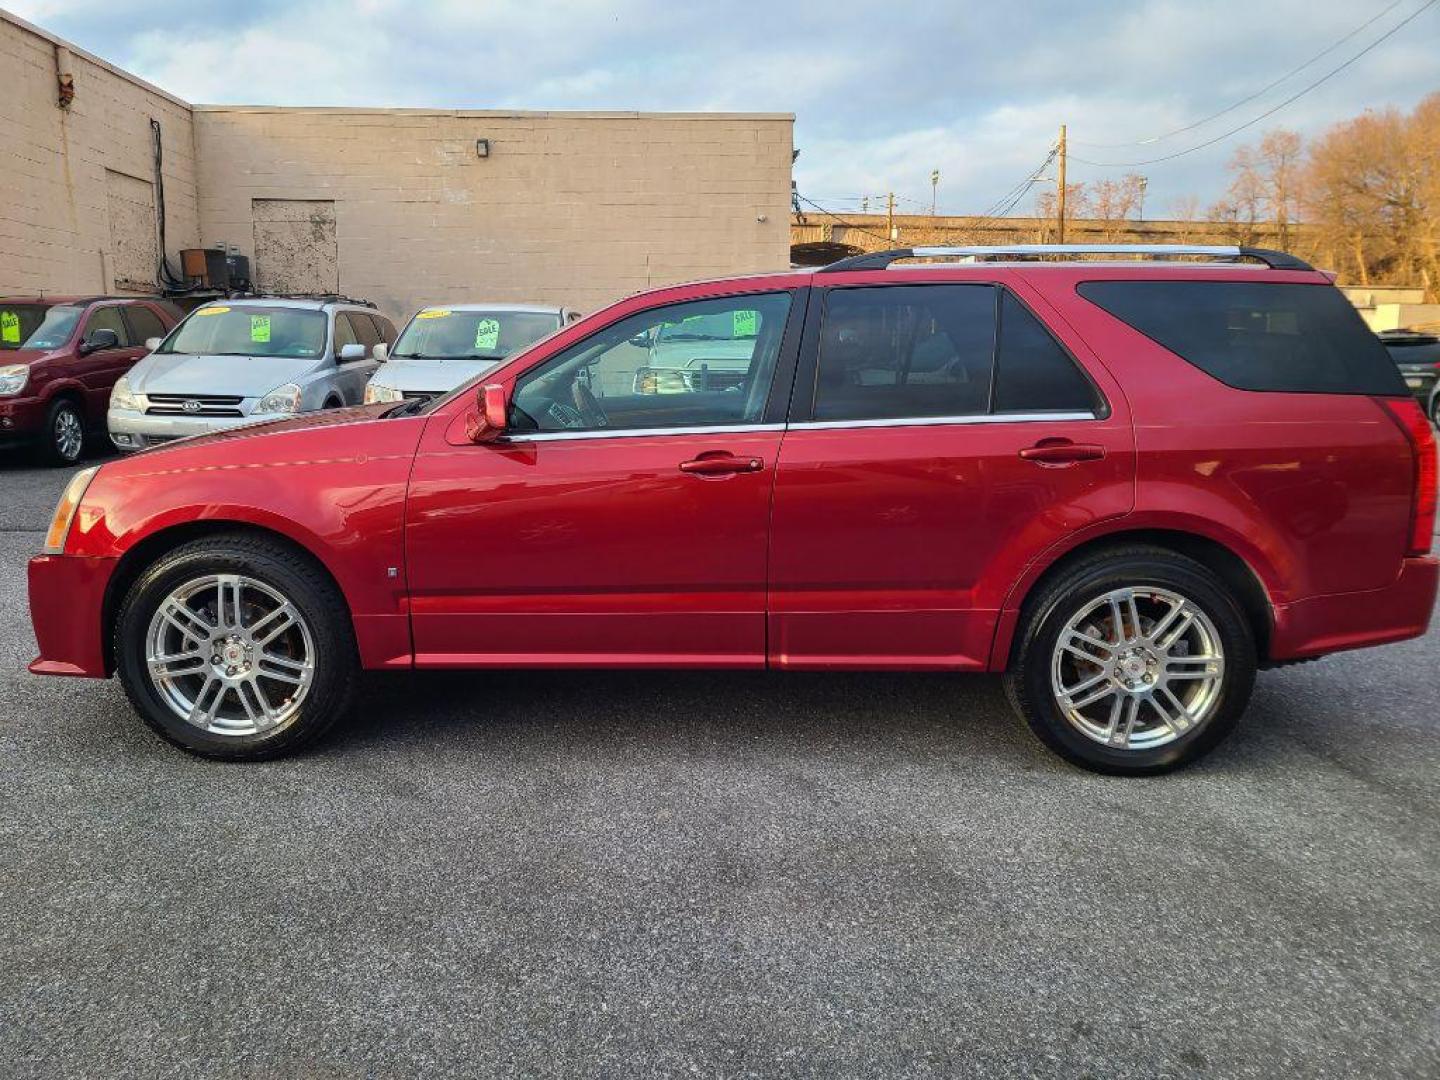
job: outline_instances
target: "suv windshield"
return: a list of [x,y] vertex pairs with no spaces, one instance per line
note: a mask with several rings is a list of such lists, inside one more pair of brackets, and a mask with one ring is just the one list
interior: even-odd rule
[[74,306],[56,306],[40,304],[0,304],[0,350],[39,349],[52,349],[61,347],[68,341],[75,326],[83,312],[83,308]]
[[219,355],[318,358],[325,348],[327,317],[323,311],[286,307],[213,305],[196,309],[156,352],[195,355]]
[[540,312],[459,310],[435,308],[420,311],[403,332],[391,353],[393,359],[500,359],[559,329],[561,317],[556,313]]

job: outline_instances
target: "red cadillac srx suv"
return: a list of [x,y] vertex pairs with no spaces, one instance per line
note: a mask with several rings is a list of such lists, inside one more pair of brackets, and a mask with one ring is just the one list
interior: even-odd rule
[[[138,713],[163,737],[203,756],[248,760],[286,753],[314,739],[347,710],[360,668],[675,667],[1001,671],[1012,703],[1040,739],[1073,763],[1113,773],[1159,773],[1202,756],[1237,725],[1258,668],[1422,635],[1437,591],[1435,435],[1384,349],[1326,275],[1287,255],[1250,248],[921,248],[858,256],[821,269],[680,285],[630,297],[557,332],[441,399],[346,409],[200,436],[76,474],[29,574],[39,673],[120,678]],[[685,379],[636,379],[658,364]]]

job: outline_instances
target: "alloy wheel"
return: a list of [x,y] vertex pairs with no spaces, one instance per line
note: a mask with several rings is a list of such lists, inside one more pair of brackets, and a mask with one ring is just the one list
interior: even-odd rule
[[64,461],[74,461],[79,458],[83,447],[84,433],[80,418],[74,409],[67,406],[59,409],[55,414],[52,433],[55,451]]
[[1140,586],[1112,590],[1087,603],[1063,625],[1054,647],[1051,664],[1051,685],[1055,701],[1068,723],[1087,738],[1117,750],[1145,750],[1169,744],[1209,721],[1219,705],[1225,672],[1224,651],[1216,624],[1193,601],[1170,589]]
[[145,661],[150,681],[167,708],[186,722],[215,735],[246,736],[270,732],[293,721],[316,676],[314,638],[298,608],[274,588],[251,577],[234,574],[210,574],[190,580],[171,591],[154,611],[146,636]]

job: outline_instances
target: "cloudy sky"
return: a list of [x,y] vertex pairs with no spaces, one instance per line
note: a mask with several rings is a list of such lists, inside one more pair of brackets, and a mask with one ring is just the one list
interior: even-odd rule
[[[202,0],[5,0],[13,11],[193,102],[480,108],[780,111],[796,114],[797,178],[802,193],[836,209],[854,208],[860,196],[896,189],[904,207],[929,206],[931,169],[940,169],[940,211],[982,213],[1042,163],[1062,121],[1070,126],[1073,180],[1095,179],[1128,171],[1079,163],[1146,161],[1213,139],[1301,91],[1418,10],[1419,16],[1331,79],[1243,133],[1174,160],[1133,168],[1148,177],[1147,216],[1164,216],[1184,194],[1213,202],[1227,185],[1225,164],[1236,145],[1280,124],[1308,135],[1368,108],[1407,107],[1440,86],[1440,4],[1427,0],[828,0],[694,2],[654,0],[264,0],[241,5]],[[1155,143],[1108,147],[1176,130],[1246,98],[1333,45],[1303,71],[1210,122]]]

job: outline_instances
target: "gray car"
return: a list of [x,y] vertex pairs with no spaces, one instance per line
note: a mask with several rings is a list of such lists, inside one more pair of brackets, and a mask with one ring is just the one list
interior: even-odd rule
[[111,439],[121,451],[133,451],[178,438],[309,411],[362,403],[365,385],[376,367],[375,346],[395,341],[394,325],[372,308],[355,301],[325,299],[259,298],[213,302],[196,309],[164,339],[146,342],[152,351],[114,385],[106,418]]

